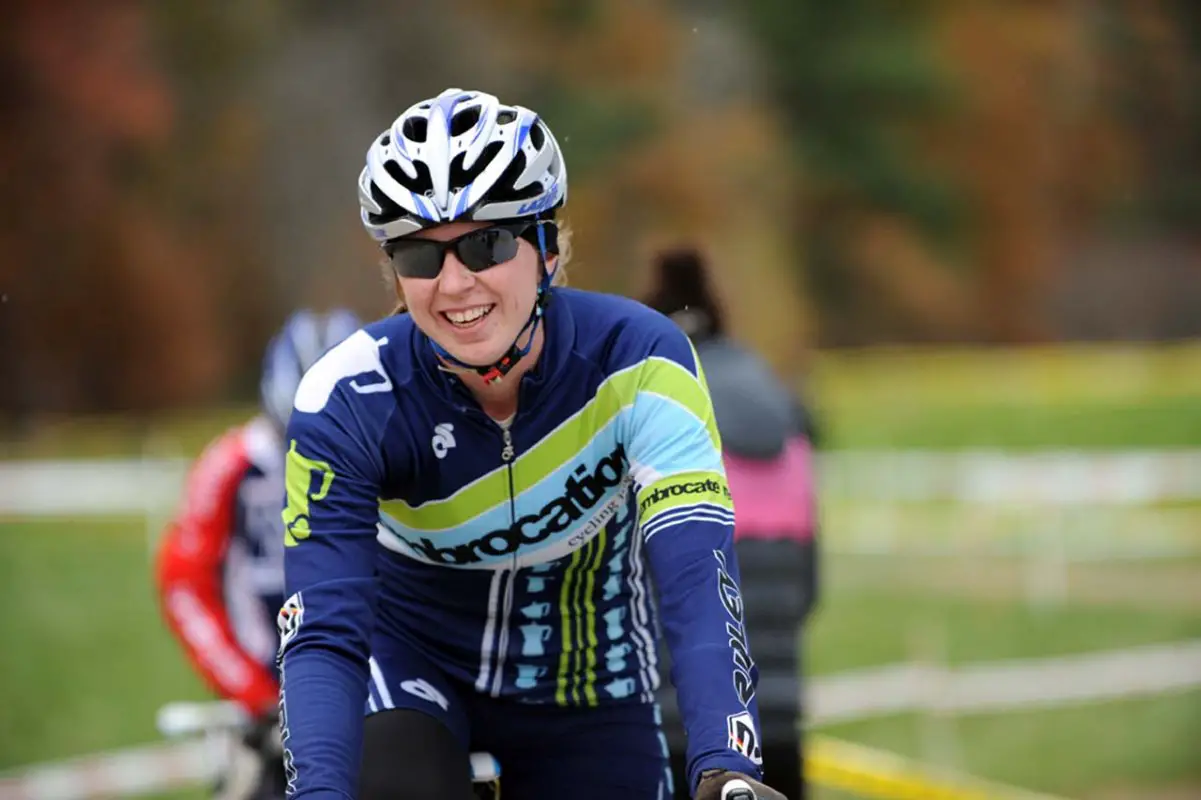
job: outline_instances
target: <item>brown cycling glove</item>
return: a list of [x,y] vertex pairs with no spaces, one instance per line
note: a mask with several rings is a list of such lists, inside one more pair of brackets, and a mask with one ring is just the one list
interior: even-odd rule
[[788,800],[783,794],[742,773],[720,770],[703,772],[693,800]]

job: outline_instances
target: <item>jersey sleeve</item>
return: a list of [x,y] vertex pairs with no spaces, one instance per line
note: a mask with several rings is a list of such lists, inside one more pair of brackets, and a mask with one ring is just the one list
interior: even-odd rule
[[281,683],[280,704],[289,797],[353,797],[357,785],[368,677],[369,642],[374,623],[376,596],[375,578],[376,531],[383,466],[379,443],[390,416],[388,384],[381,372],[368,379],[361,374],[378,366],[378,343],[362,330],[326,355],[303,378],[286,436],[285,565],[287,599],[279,615]]
[[224,565],[235,522],[238,491],[248,466],[242,441],[234,430],[213,442],[195,462],[186,479],[182,504],[164,532],[155,563],[155,577],[164,617],[196,669],[215,692],[240,704],[255,717],[274,710],[279,691],[272,671],[239,645],[224,599]]
[[640,365],[627,445],[639,508],[639,521],[659,598],[660,617],[673,663],[672,678],[688,739],[688,778],[693,789],[706,769],[728,769],[759,777],[762,763],[755,692],[757,673],[747,644],[737,562],[733,547],[734,509],[721,458],[721,444],[706,384],[697,356],[683,333],[666,321],[654,332],[649,354]]

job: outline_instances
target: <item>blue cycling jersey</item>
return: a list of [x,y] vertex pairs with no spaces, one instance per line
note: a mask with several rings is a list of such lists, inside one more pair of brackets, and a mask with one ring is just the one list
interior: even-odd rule
[[405,314],[371,324],[336,347],[311,369],[300,386],[287,435],[286,569],[288,598],[280,615],[285,747],[293,794],[355,794],[372,637],[393,636],[418,648],[464,688],[502,698],[586,709],[603,704],[651,702],[658,683],[655,640],[662,631],[673,656],[672,676],[687,731],[691,781],[704,769],[723,768],[759,775],[755,672],[747,646],[733,540],[733,509],[721,462],[720,442],[699,362],[686,336],[666,318],[629,299],[556,288],[545,316],[545,344],[537,366],[521,379],[517,414],[506,427],[487,417],[458,379],[441,368],[430,342]]

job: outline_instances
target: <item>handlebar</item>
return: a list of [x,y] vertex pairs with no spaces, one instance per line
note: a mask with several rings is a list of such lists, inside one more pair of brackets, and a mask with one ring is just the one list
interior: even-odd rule
[[[161,735],[171,740],[194,735],[247,730],[253,723],[253,719],[240,705],[232,701],[223,700],[203,702],[171,702],[161,707],[156,714],[156,725]],[[501,772],[499,762],[488,752],[472,752],[470,756],[472,779],[474,783],[487,783],[498,779]],[[728,800],[742,800],[738,795]]]
[[754,790],[744,781],[736,779],[728,782],[722,788],[721,800],[756,800],[757,796]]
[[174,739],[201,733],[210,733],[222,731],[236,731],[248,728],[252,722],[250,715],[246,713],[240,705],[231,701],[210,701],[208,702],[174,702],[166,704],[159,709],[156,716],[156,724],[159,731],[165,737]]

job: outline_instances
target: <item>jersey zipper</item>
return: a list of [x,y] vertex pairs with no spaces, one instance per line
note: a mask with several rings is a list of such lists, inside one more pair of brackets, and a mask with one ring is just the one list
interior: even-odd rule
[[[509,579],[506,583],[502,605],[502,622],[497,644],[497,659],[492,684],[491,694],[498,697],[503,687],[503,671],[507,654],[514,590],[517,574],[517,556],[514,552]],[[506,466],[508,482],[509,496],[510,524],[515,524],[516,518],[513,468],[515,453],[510,426],[498,425],[501,429],[503,444],[501,457]]]

